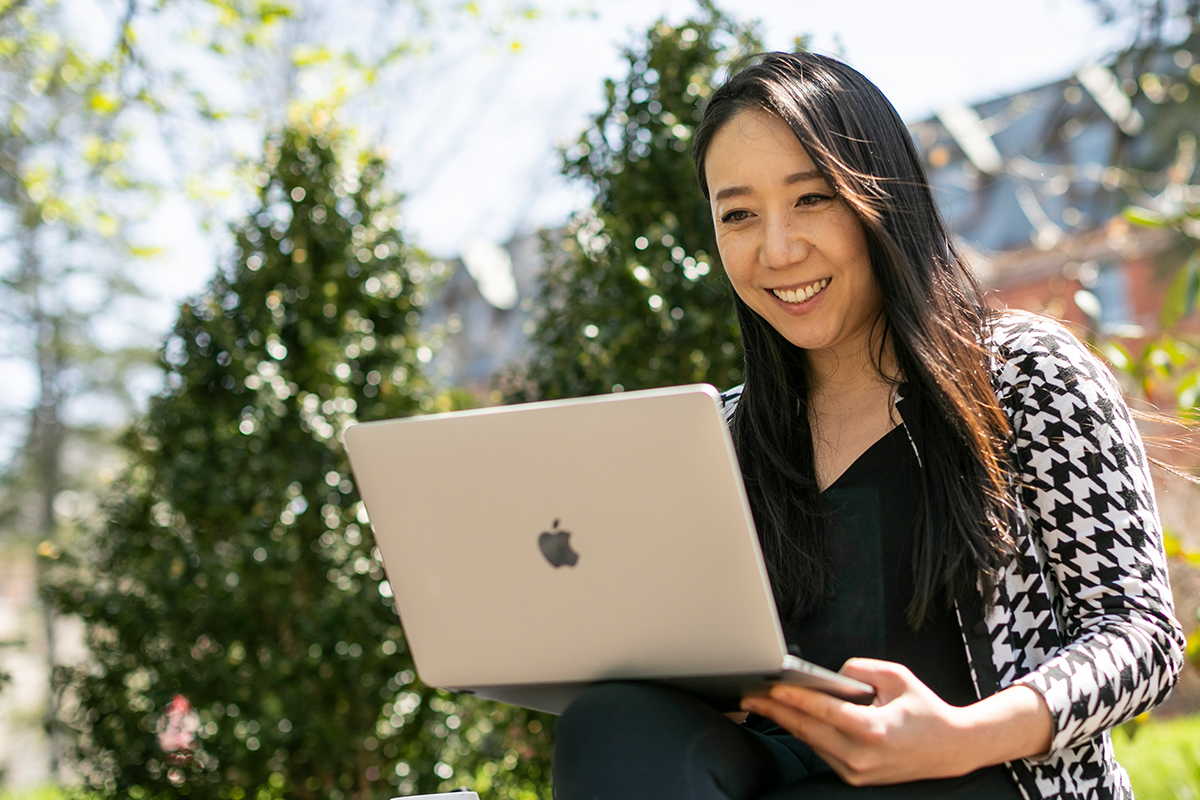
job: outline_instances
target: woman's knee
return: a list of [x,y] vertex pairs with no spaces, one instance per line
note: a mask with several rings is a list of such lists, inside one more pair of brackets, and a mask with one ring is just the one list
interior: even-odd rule
[[[768,788],[762,782],[775,771],[764,747],[703,701],[676,689],[640,683],[609,683],[590,688],[566,709],[555,728],[555,784],[557,797],[648,797],[731,798],[753,796],[752,787]],[[586,788],[589,793],[581,796],[577,790]]]
[[669,688],[634,682],[601,683],[589,688],[566,709],[556,725],[556,747],[560,747],[565,741],[584,739],[610,745],[623,739],[622,732],[653,730],[681,714],[693,718],[697,712],[687,707],[700,702],[683,693]]

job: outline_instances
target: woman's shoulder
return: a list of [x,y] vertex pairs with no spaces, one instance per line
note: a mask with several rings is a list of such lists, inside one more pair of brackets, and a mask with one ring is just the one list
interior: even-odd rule
[[994,313],[991,321],[989,341],[993,352],[997,355],[1006,358],[1042,352],[1056,352],[1065,348],[1087,351],[1086,346],[1059,320],[1022,310],[1005,310]]
[[728,424],[731,421],[733,413],[741,396],[745,384],[742,384],[721,392],[720,395],[723,406],[725,419]]
[[1082,377],[1101,380],[1108,384],[1113,382],[1112,374],[1091,349],[1060,321],[1026,311],[1003,311],[995,314],[990,326],[989,347],[993,354],[993,371],[999,387],[1026,383],[1030,380],[1069,384]]
[[1088,346],[1059,321],[1027,312],[1007,311],[997,314],[993,320],[990,339],[993,353],[993,377],[998,399],[1012,413],[1021,408],[1058,416],[1072,414],[1072,409],[1092,408],[1106,417],[1124,405],[1120,385],[1110,369]]

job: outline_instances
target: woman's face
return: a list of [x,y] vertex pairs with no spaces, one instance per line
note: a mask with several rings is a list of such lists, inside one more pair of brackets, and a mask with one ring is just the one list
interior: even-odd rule
[[808,153],[785,122],[763,111],[747,110],[739,113],[716,132],[706,152],[705,171],[711,198],[717,242],[724,267],[738,296],[791,343],[810,352],[810,357],[823,353],[835,355],[868,345],[870,327],[882,308],[882,295],[872,272],[864,232],[860,221],[816,169]]

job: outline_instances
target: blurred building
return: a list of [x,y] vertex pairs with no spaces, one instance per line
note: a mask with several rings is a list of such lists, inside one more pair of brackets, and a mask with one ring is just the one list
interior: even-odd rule
[[534,325],[532,316],[542,262],[542,235],[536,234],[519,237],[503,245],[479,241],[468,246],[459,258],[443,262],[439,270],[443,275],[422,315],[422,328],[431,345],[430,376],[441,385],[467,388],[480,397],[487,397],[493,390],[494,375],[523,356]]
[[[1183,50],[1158,73],[1146,73],[1140,83],[1093,64],[1060,81],[969,107],[948,108],[910,127],[927,163],[931,183],[951,231],[966,252],[996,304],[1047,313],[1102,333],[1136,340],[1157,331],[1159,313],[1172,269],[1187,254],[1184,238],[1168,231],[1136,227],[1119,214],[1128,203],[1151,205],[1200,201],[1188,185],[1194,171],[1200,72]],[[1175,124],[1188,115],[1192,124]]]

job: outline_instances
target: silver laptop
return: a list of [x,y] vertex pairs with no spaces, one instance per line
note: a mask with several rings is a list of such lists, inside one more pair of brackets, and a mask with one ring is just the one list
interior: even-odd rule
[[355,425],[344,433],[352,468],[372,524],[412,657],[424,684],[559,714],[588,684],[619,679],[658,681],[694,691],[724,709],[736,708],[740,696],[764,692],[777,680],[812,685],[856,702],[871,702],[872,688],[796,658],[787,652],[718,393],[711,386],[699,385],[476,410]]

